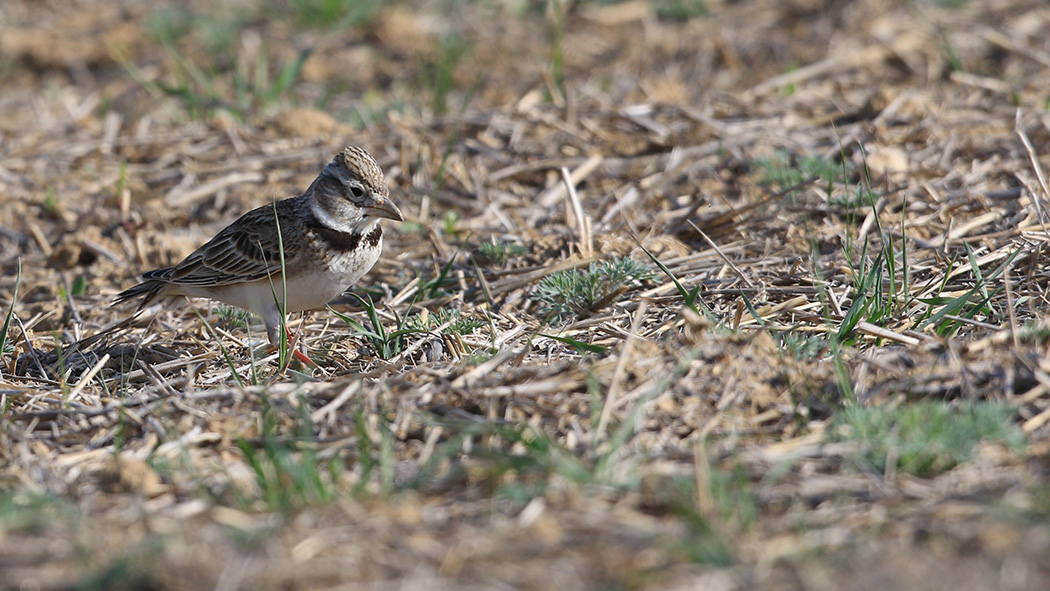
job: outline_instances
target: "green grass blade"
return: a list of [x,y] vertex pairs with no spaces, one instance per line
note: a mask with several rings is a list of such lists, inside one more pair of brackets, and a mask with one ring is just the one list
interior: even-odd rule
[[673,283],[685,301],[686,305],[699,315],[705,316],[710,320],[717,325],[721,325],[713,311],[708,308],[698,297],[700,286],[698,286],[691,291],[687,290],[670,269],[664,264],[635,237],[635,240],[639,247],[653,262]]
[[368,329],[362,324],[351,316],[342,313],[332,308],[329,308],[335,315],[349,325],[355,332],[364,336],[370,340],[375,339],[383,339],[380,335]]
[[609,349],[605,347],[588,343],[567,337],[563,337],[544,333],[537,333],[537,335],[555,340],[572,347],[579,352],[585,352],[601,354],[607,353]]
[[429,298],[439,297],[439,291],[440,287],[444,284],[454,264],[454,263],[462,248],[458,248],[450,259],[442,268],[437,277],[424,285],[421,291],[425,292]]
[[[956,297],[948,304],[930,316],[916,327],[916,330],[921,330],[932,324],[941,325],[946,315],[955,315],[960,310],[978,293],[987,293],[986,287],[987,283],[993,281],[1009,268],[1015,258],[1024,250],[1024,246],[1020,246],[1014,252],[1010,254],[1004,262],[984,280],[980,282],[964,294]],[[988,301],[991,296],[983,297],[984,302]]]
[[764,327],[766,326],[765,322],[758,313],[756,308],[747,296],[741,291],[740,293],[745,305],[745,306],[749,313],[756,321],[759,325]]
[[883,254],[879,253],[867,274],[861,276],[860,282],[854,287],[855,291],[852,304],[845,315],[837,335],[840,342],[845,342],[856,326],[865,316],[875,298],[869,295],[868,291],[872,285],[879,281],[884,264]]
[[207,322],[198,309],[194,308],[194,311],[211,338],[218,344],[221,353],[234,378],[240,386],[244,387],[244,383],[240,375],[237,373],[235,364],[232,358],[224,346],[221,339]]
[[288,332],[285,313],[285,305],[281,302],[287,302],[287,296],[288,292],[287,285],[285,251],[279,216],[277,212],[277,202],[273,201],[272,205],[278,243],[279,258],[281,274],[281,286],[283,298],[279,298],[271,276],[267,276],[270,282],[271,292],[275,305],[278,309],[279,323],[279,367],[284,369],[288,360],[289,352]]
[[276,79],[269,89],[264,95],[264,103],[268,104],[274,101],[286,92],[298,79],[304,64],[313,52],[313,47],[309,47],[299,53],[296,59],[286,65],[280,70]]
[[22,276],[22,271],[21,258],[19,258],[17,264],[17,269],[14,289],[12,299],[5,316],[5,318],[0,334],[0,354],[2,354],[7,345],[7,339],[14,313],[14,308],[18,298]]

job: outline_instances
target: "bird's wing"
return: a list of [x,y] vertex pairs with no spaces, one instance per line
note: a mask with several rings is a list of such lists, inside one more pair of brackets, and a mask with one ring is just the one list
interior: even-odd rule
[[[280,273],[282,262],[282,245],[284,252],[284,263],[286,267],[294,265],[301,249],[302,231],[292,220],[298,213],[296,199],[288,199],[250,211],[221,231],[214,237],[165,274],[165,280],[170,283],[206,287],[220,286],[259,280]],[[280,240],[276,229],[280,223]]]

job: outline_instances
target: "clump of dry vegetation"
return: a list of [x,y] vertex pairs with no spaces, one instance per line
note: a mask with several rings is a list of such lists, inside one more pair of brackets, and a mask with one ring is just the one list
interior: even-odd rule
[[[61,5],[15,0],[0,6],[0,409],[0,586],[29,588],[548,588],[862,589],[877,588],[1044,589],[1050,579],[1047,275],[1050,72],[1050,11],[1038,0],[919,1],[403,2],[283,1],[156,3],[79,1]],[[140,271],[174,262],[248,208],[301,191],[333,153],[355,143],[377,156],[407,221],[388,230],[384,258],[341,302],[290,321],[318,368],[287,366],[283,352],[258,356],[259,325],[244,313],[201,301],[155,307],[140,315],[108,303]]]

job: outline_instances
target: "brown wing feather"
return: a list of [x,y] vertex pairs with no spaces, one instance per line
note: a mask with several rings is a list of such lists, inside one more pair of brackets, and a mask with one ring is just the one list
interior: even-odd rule
[[281,271],[281,244],[275,231],[275,205],[277,220],[285,220],[280,227],[285,253],[285,266],[293,266],[298,250],[295,246],[302,240],[302,233],[299,227],[290,221],[297,215],[295,210],[302,205],[302,198],[295,198],[260,207],[245,214],[191,254],[167,273],[163,279],[170,283],[203,286],[220,286],[263,279]]

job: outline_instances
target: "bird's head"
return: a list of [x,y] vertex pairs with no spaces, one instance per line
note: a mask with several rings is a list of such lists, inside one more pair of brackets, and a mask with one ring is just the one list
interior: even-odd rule
[[401,210],[389,198],[389,191],[382,171],[376,160],[363,149],[355,146],[349,146],[336,156],[325,168],[309,188],[307,193],[312,193],[319,208],[341,227],[336,229],[358,228],[365,225],[370,226],[381,218],[404,221]]

